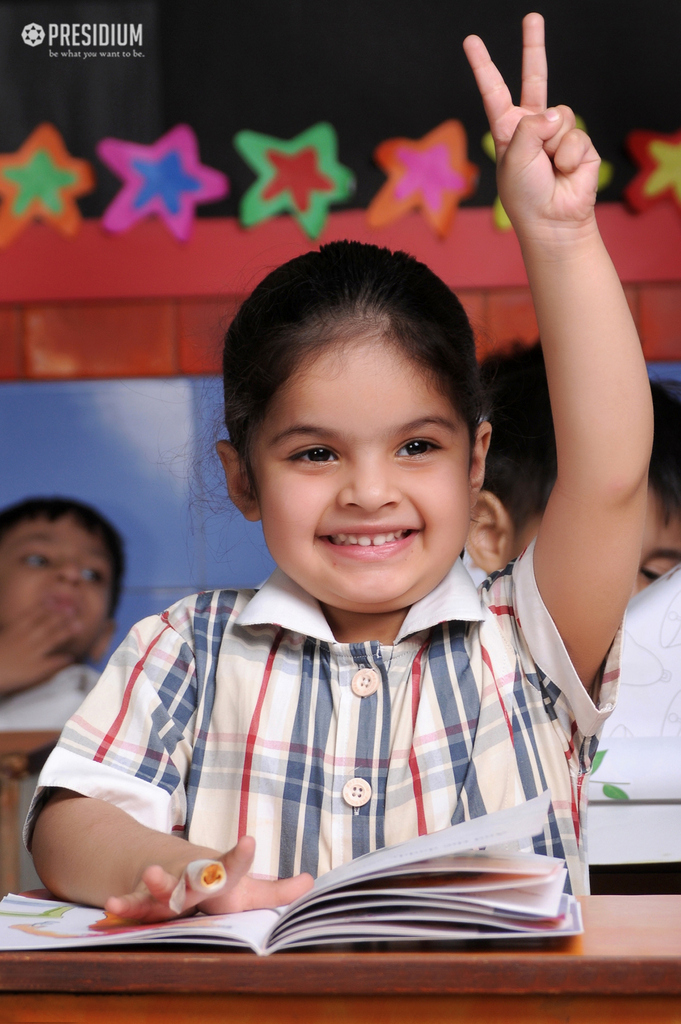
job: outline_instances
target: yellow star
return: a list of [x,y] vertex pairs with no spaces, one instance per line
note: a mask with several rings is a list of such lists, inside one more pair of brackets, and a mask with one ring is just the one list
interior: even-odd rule
[[658,165],[648,178],[643,188],[643,193],[647,196],[653,197],[669,188],[675,192],[677,199],[681,202],[681,143],[671,144],[658,139],[649,142],[648,151]]

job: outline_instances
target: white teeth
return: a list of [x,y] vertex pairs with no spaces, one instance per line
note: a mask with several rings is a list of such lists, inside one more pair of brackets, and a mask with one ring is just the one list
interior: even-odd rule
[[401,539],[408,531],[402,530],[374,535],[373,537],[366,535],[356,535],[339,533],[335,535],[331,535],[331,540],[334,544],[339,545],[380,546],[393,541]]

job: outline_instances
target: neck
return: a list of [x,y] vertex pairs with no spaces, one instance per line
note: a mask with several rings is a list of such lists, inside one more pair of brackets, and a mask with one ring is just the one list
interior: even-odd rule
[[409,609],[405,608],[390,612],[380,613],[364,613],[335,608],[328,605],[322,605],[322,609],[337,641],[341,643],[358,643],[375,640],[385,645],[392,645],[405,619]]

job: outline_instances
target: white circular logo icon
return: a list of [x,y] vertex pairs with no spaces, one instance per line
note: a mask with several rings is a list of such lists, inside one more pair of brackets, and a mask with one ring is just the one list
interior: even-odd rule
[[22,38],[25,44],[34,47],[42,43],[45,37],[45,32],[43,28],[36,23],[30,23],[23,28],[22,33]]

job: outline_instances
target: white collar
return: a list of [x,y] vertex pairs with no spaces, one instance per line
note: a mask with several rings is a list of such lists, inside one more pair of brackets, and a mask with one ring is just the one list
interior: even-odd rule
[[[239,625],[275,624],[297,633],[333,643],[337,642],[317,600],[307,593],[278,567],[240,613],[237,619]],[[411,607],[396,638],[395,644],[410,635],[445,621],[457,620],[480,621],[486,617],[476,586],[459,558],[451,570],[431,592]]]

